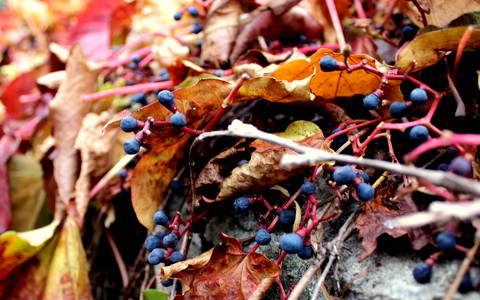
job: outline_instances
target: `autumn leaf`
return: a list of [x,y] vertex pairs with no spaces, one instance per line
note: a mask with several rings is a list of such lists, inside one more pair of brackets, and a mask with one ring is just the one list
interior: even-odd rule
[[[246,150],[250,149],[254,149],[248,162],[234,168],[229,176],[225,178],[220,174],[226,174],[225,170],[221,170],[219,164],[228,157],[223,153],[219,156],[212,159],[201,172],[196,182],[196,188],[200,193],[205,187],[210,189],[218,185],[219,192],[213,201],[223,201],[229,198],[242,195],[247,192],[257,192],[273,186],[301,172],[304,168],[294,169],[286,169],[280,166],[280,161],[284,154],[294,154],[295,152],[277,145],[272,145],[256,139],[245,151],[244,157],[250,155]],[[324,143],[324,137],[322,132],[318,126],[311,122],[305,121],[297,121],[290,124],[283,133],[276,133],[278,135],[311,147],[320,148],[326,150],[330,149],[328,143]],[[231,155],[238,155],[238,151],[242,149],[233,148],[234,151],[228,149],[226,152]]]
[[90,68],[82,52],[81,48],[78,44],[72,50],[70,58],[68,60],[66,67],[67,76],[61,85],[55,97],[50,103],[50,119],[54,127],[55,148],[57,151],[53,162],[54,166],[54,176],[58,186],[60,199],[67,207],[69,201],[74,198],[75,188],[75,184],[79,167],[78,162],[77,151],[74,147],[76,137],[80,129],[82,121],[89,111],[91,104],[82,101],[81,96],[86,93],[93,92],[96,82],[98,72]]
[[363,260],[373,253],[377,246],[377,238],[384,233],[396,238],[400,237],[407,234],[413,249],[418,250],[424,247],[429,243],[433,243],[433,239],[431,234],[420,228],[410,229],[387,225],[392,223],[393,218],[414,212],[413,208],[409,206],[405,199],[395,196],[397,192],[393,184],[383,189],[377,189],[375,195],[374,199],[365,203],[361,214],[356,221],[356,226],[359,231],[359,235],[362,239],[363,252],[361,258]]
[[[178,162],[182,156],[182,152],[190,138],[187,134],[170,127],[152,129],[153,134],[145,140],[144,145],[148,151],[144,154],[134,170],[132,180],[132,203],[136,214],[141,224],[148,228],[153,228],[153,215],[163,200],[163,196],[175,174]],[[218,110],[221,104],[235,85],[222,80],[212,79],[202,79],[195,85],[178,90],[174,93],[179,112],[185,114],[187,118],[187,126],[191,128],[199,128],[206,118]],[[260,98],[275,102],[311,101],[313,98],[307,87],[301,83],[280,82],[272,78],[257,77],[246,81],[240,89],[234,99],[234,103]],[[134,118],[144,121],[149,117],[153,117],[156,121],[163,121],[170,120],[172,113],[157,102],[147,106],[132,114]]]
[[[323,39],[325,44],[333,44],[338,43],[337,38],[332,20],[328,8],[326,4],[326,0],[308,0],[308,10],[317,21],[321,24],[324,29],[323,35]],[[351,14],[350,10],[352,5],[351,0],[336,0],[335,3],[336,10],[340,21],[347,17]]]
[[[320,68],[319,62],[325,56],[330,56],[340,62],[344,62],[344,56],[329,49],[321,49],[305,60],[296,60],[282,65],[271,75],[278,80],[285,80],[290,81],[303,79],[309,76],[313,75],[310,81],[310,88],[312,93],[325,100],[333,100],[339,97],[350,97],[358,94],[365,95],[374,91],[380,86],[381,78],[377,75],[364,70],[357,70],[350,73],[344,70],[328,72],[323,72]],[[348,59],[348,64],[357,64],[364,60],[372,67],[376,67],[375,59],[366,55],[351,55]]]
[[198,257],[174,264],[170,266],[162,268],[161,273],[164,276],[163,281],[172,278],[177,278],[181,280],[185,291],[184,295],[175,297],[175,299],[260,299],[274,282],[276,277],[281,274],[281,269],[275,264],[267,259],[264,255],[257,253],[245,254],[239,241],[232,237],[220,233],[221,242],[212,249]]
[[13,155],[18,148],[20,142],[17,138],[4,134],[0,139],[0,234],[1,234],[10,228],[12,215],[11,210],[11,202],[10,197],[8,177],[7,162],[9,158]]
[[[442,29],[426,33],[419,36],[403,47],[397,54],[397,59],[395,67],[399,69],[399,73],[412,72],[418,71],[436,63],[446,54],[446,51],[456,51],[459,43],[461,39],[468,27],[456,27],[450,28]],[[470,29],[472,32],[470,37],[465,44],[465,50],[470,49],[480,49],[480,29]]]
[[60,300],[61,299],[93,299],[91,294],[88,273],[88,266],[79,229],[76,222],[70,217],[67,217],[63,225],[61,234],[54,252],[45,287],[44,299]]

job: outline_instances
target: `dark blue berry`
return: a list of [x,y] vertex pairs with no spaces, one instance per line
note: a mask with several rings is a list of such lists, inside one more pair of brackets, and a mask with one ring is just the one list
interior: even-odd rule
[[428,100],[428,96],[425,90],[420,88],[416,88],[412,90],[410,94],[410,100],[413,104],[418,106],[426,104]]
[[241,197],[234,200],[233,205],[236,211],[238,212],[242,212],[246,211],[249,207],[250,206],[250,202],[248,198],[244,197]]
[[163,238],[163,244],[168,248],[173,248],[177,245],[178,241],[178,237],[176,234],[172,233],[168,234]]
[[299,234],[293,233],[289,233],[284,235],[283,235],[280,240],[280,248],[284,251],[291,254],[295,254],[301,251],[303,247],[303,238],[298,235]]
[[237,165],[240,166],[244,164],[248,163],[248,160],[242,160],[240,161],[239,161]]
[[128,154],[132,155],[137,153],[139,152],[141,147],[141,143],[137,140],[134,138],[130,138],[126,140],[123,147],[125,152]]
[[177,11],[176,13],[175,11],[173,18],[174,16],[174,20],[178,20],[177,21],[181,19],[183,15],[183,12],[181,11]]
[[311,245],[304,245],[302,249],[297,254],[300,258],[306,260],[304,259],[308,259],[312,257],[313,257],[314,254],[313,249]]
[[464,294],[474,290],[474,288],[470,273],[471,272],[466,272],[463,277],[461,282],[458,288],[458,292]]
[[125,179],[128,175],[128,170],[124,168],[119,171],[119,176],[121,179]]
[[390,105],[389,112],[390,110],[390,115],[394,118],[399,119],[406,115],[407,109],[407,105],[403,102],[394,102]]
[[120,128],[125,132],[131,132],[137,129],[137,121],[134,117],[130,116],[126,116],[128,117],[123,118],[120,123]]
[[137,69],[138,67],[137,63],[136,63],[132,61],[132,63],[131,61],[128,65],[128,68],[133,71]]
[[157,98],[160,103],[166,107],[170,107],[171,105],[175,103],[175,101],[174,94],[171,92],[167,90],[163,90],[158,93]]
[[168,280],[161,282],[161,285],[165,287],[169,287],[169,286],[173,285],[173,281],[175,280],[172,279],[168,279]]
[[369,183],[369,178],[368,174],[364,173],[365,172],[361,172],[356,175],[356,176],[360,178],[363,178],[363,182],[365,183]]
[[303,35],[299,35],[298,39],[300,44],[304,44],[307,43],[308,39],[305,35],[301,34]]
[[468,176],[472,171],[472,166],[471,161],[461,156],[457,156],[450,162],[449,166],[449,170],[454,173],[461,176]]
[[429,132],[427,128],[425,126],[421,125],[417,125],[417,126],[412,127],[409,133],[409,138],[413,141],[421,143],[427,141],[429,136]]
[[370,185],[366,183],[361,183],[357,186],[356,191],[357,195],[360,200],[363,201],[367,201],[373,198],[375,194],[375,189]]
[[413,276],[415,280],[419,283],[428,283],[430,280],[432,271],[430,266],[425,263],[419,263],[413,270]]
[[447,251],[450,250],[455,249],[456,243],[456,235],[451,232],[447,231],[443,231],[438,234],[435,239],[436,244],[439,249],[443,251]]
[[163,69],[159,71],[159,76],[161,77],[161,81],[168,81],[169,79],[169,72],[165,69]]
[[320,61],[320,67],[322,71],[327,72],[335,71],[337,66],[337,61],[333,58],[329,56],[324,56]]
[[[335,137],[333,140],[335,143],[339,144],[343,144],[348,141],[348,137],[345,133]],[[343,130],[339,128],[337,128],[332,131],[332,135],[337,133]]]
[[173,251],[171,255],[169,260],[171,261],[169,262],[176,263],[184,260],[184,257],[182,253],[178,251]]
[[316,188],[315,184],[311,182],[304,182],[301,187],[301,192],[305,195],[311,195],[315,194]]
[[255,237],[255,240],[258,244],[263,245],[267,245],[269,244],[271,240],[271,236],[269,232],[265,229],[259,229]]
[[356,173],[354,169],[350,166],[342,166],[334,171],[332,175],[334,181],[341,185],[344,184],[348,184],[352,183],[356,176]]
[[174,114],[173,114],[170,120],[171,123],[174,128],[179,129],[183,128],[186,124],[186,118],[184,114],[177,112]]
[[404,41],[408,41],[412,40],[415,36],[416,34],[416,32],[415,28],[409,25],[405,26],[404,26],[401,33],[401,39]]
[[376,109],[380,101],[380,99],[374,94],[370,94],[365,97],[364,96],[363,103],[365,108],[369,110],[373,110]]
[[215,76],[220,77],[224,76],[223,75],[223,70],[220,69],[215,71]]
[[197,47],[201,47],[203,42],[202,39],[198,39],[195,43],[196,48]]
[[140,93],[136,93],[132,95],[131,101],[137,103],[143,104],[143,105],[147,104],[148,100],[147,102],[146,94],[142,92]]
[[155,248],[148,256],[148,262],[153,265],[156,265],[164,261],[165,255],[162,249],[158,248]]
[[183,188],[183,184],[182,181],[178,180],[173,180],[170,185],[170,188],[171,186],[172,190],[177,191]]
[[438,165],[436,169],[439,171],[448,171],[449,169],[449,165],[445,163],[442,163]]
[[142,59],[140,56],[135,56],[132,58],[132,62],[134,62],[136,64],[140,63]]
[[169,220],[168,216],[162,211],[157,211],[154,215],[153,217],[154,221],[155,224],[164,226],[168,224]]
[[159,231],[155,233],[156,238],[157,236],[162,242],[163,240],[163,238],[168,234],[162,231]]
[[190,6],[189,8],[188,6],[188,10],[189,14],[193,17],[195,17],[199,16],[199,11],[197,7],[195,6]]
[[283,210],[280,212],[279,221],[280,223],[286,225],[290,225],[294,223],[296,214],[295,211],[289,210]]
[[161,245],[161,241],[157,236],[153,235],[151,236],[149,236],[146,238],[144,243],[145,247],[148,251],[152,251],[156,248],[160,247]]
[[200,33],[203,29],[203,26],[201,24],[197,23],[198,24],[194,24],[194,26],[192,30],[192,33],[196,34]]

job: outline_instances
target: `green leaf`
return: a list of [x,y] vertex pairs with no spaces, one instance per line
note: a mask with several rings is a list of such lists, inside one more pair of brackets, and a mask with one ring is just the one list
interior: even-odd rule
[[145,300],[168,300],[169,296],[169,294],[164,292],[152,289],[148,289],[150,290],[145,290],[143,291],[143,295]]

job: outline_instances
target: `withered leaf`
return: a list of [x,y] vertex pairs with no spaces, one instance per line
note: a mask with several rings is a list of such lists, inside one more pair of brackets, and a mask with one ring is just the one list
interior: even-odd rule
[[76,44],[73,48],[70,56],[67,62],[66,69],[67,75],[55,97],[50,103],[50,119],[54,127],[55,148],[57,152],[53,162],[54,166],[54,176],[57,183],[59,194],[59,199],[67,206],[69,200],[74,198],[74,190],[78,169],[77,151],[74,147],[76,137],[80,128],[83,118],[89,111],[91,104],[82,101],[81,96],[86,93],[93,92],[96,83],[98,72],[90,68],[80,46]]
[[274,282],[276,277],[281,274],[281,269],[275,264],[267,259],[264,255],[257,253],[245,254],[239,241],[232,237],[220,233],[221,242],[211,250],[197,257],[162,268],[161,273],[164,277],[163,281],[172,278],[179,278],[186,290],[184,295],[175,297],[175,299],[260,299],[268,289]]
[[11,218],[11,206],[9,189],[8,178],[7,164],[6,164],[8,160],[18,148],[20,141],[16,138],[12,136],[4,134],[0,139],[0,234],[1,234],[10,228]]

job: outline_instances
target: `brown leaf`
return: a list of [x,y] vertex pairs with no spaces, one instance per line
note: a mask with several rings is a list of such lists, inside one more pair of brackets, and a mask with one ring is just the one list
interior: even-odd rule
[[73,47],[70,57],[67,62],[66,69],[67,75],[55,97],[50,103],[50,119],[53,125],[54,130],[55,146],[57,153],[54,159],[54,175],[57,183],[59,194],[59,200],[63,202],[66,206],[70,200],[74,198],[74,188],[78,170],[78,162],[77,151],[74,147],[76,137],[80,128],[83,118],[89,111],[91,104],[82,101],[81,96],[86,93],[93,92],[96,82],[98,72],[90,69],[79,45]]
[[[141,224],[150,229],[153,228],[153,215],[163,200],[163,196],[175,174],[177,165],[190,136],[170,127],[152,128],[153,134],[145,140],[144,145],[148,151],[144,154],[134,170],[132,178],[132,201],[135,212]],[[229,94],[234,85],[223,80],[211,79],[202,79],[196,85],[177,90],[174,94],[179,111],[187,116],[187,126],[194,129],[199,128],[206,118],[218,110],[225,97]],[[246,81],[235,97],[234,102],[240,102],[259,98],[263,98],[274,102],[311,101],[313,98],[306,86],[300,83],[280,82],[272,78],[257,77]],[[135,118],[144,121],[150,116],[158,121],[170,120],[172,113],[156,101],[131,115]],[[119,120],[109,124],[118,124]]]
[[227,63],[231,51],[236,38],[240,21],[240,16],[245,10],[248,5],[254,1],[236,0],[226,0],[222,1],[214,1],[208,15],[204,30],[204,33],[202,45],[202,51],[200,59],[202,65],[213,65],[217,68]]
[[[454,27],[428,32],[417,37],[398,51],[397,55],[397,59],[395,67],[399,69],[399,73],[414,72],[422,69],[437,63],[440,59],[444,57],[446,51],[456,51],[459,43],[461,39],[468,27]],[[480,49],[480,29],[472,29],[472,33],[465,45],[465,49]],[[415,65],[411,64],[415,61]]]
[[161,273],[166,280],[172,277],[180,279],[183,286],[187,288],[183,296],[178,296],[174,299],[260,299],[274,282],[276,277],[281,274],[281,269],[275,264],[267,259],[264,255],[257,253],[245,254],[239,241],[232,237],[220,233],[221,242],[211,250],[195,258],[174,264],[168,267],[162,268]]
[[[343,62],[345,57],[341,54],[335,53],[331,50],[327,49],[320,49],[306,60],[298,60],[290,62],[281,66],[271,75],[278,80],[285,80],[290,81],[303,79],[309,76],[313,75],[310,81],[310,90],[317,96],[327,100],[332,100],[339,97],[350,97],[357,94],[365,95],[374,91],[380,86],[381,78],[376,75],[363,70],[359,70],[349,73],[346,71],[323,72],[320,68],[319,61],[325,56],[330,56],[338,61]],[[357,64],[365,59],[371,67],[376,67],[375,60],[367,55],[351,55],[348,60],[348,64]]]
[[85,116],[75,142],[75,148],[80,151],[81,159],[81,166],[80,173],[75,185],[75,200],[79,217],[82,219],[86,213],[90,198],[89,194],[91,187],[91,178],[98,177],[107,171],[112,166],[112,151],[115,141],[115,135],[119,132],[111,128],[102,134],[102,126],[109,120],[110,116],[106,111],[99,115],[91,112]]
[[183,45],[173,37],[168,36],[164,38],[157,38],[153,47],[152,45],[152,52],[154,56],[156,61],[161,68],[166,68],[175,65],[178,59],[187,59],[189,54],[189,50],[187,46]]
[[363,207],[362,213],[356,221],[356,226],[359,231],[359,236],[363,238],[362,245],[364,250],[360,259],[363,260],[373,253],[377,246],[377,238],[381,235],[386,233],[395,238],[406,235],[410,238],[410,243],[415,250],[419,250],[429,243],[433,243],[433,239],[431,234],[427,234],[423,229],[416,228],[412,229],[389,226],[393,218],[414,212],[414,211],[402,197],[395,197],[397,192],[395,186],[391,185],[383,189],[377,189],[374,199],[367,202]]
[[[319,22],[324,29],[323,40],[324,44],[334,44],[338,43],[334,27],[326,4],[326,0],[308,0],[308,9],[317,22]],[[351,0],[335,0],[335,5],[340,21],[347,17],[351,14],[349,10],[352,7]]]

